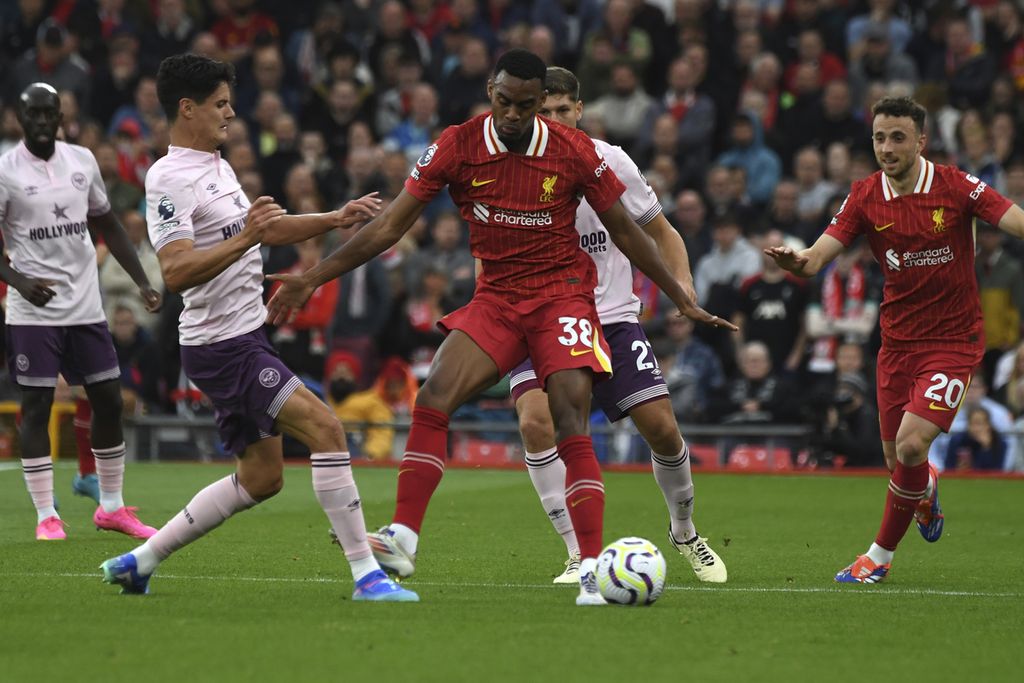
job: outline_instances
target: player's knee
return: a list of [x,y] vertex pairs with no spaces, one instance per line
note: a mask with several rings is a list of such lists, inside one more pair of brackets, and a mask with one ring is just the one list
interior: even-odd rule
[[100,423],[110,423],[120,421],[123,410],[123,399],[119,385],[115,383],[112,391],[104,391],[95,401],[91,401],[90,404],[96,421]]
[[673,421],[661,421],[646,430],[645,438],[654,453],[665,456],[675,456],[683,449],[683,440],[677,424]]
[[433,382],[429,376],[427,380],[417,393],[415,403],[415,407],[421,407],[428,408],[449,414],[453,411],[449,404],[450,400],[445,390],[438,387],[436,382]]
[[330,410],[325,407],[323,410],[317,410],[315,414],[310,416],[312,437],[308,447],[314,452],[340,452],[346,449],[345,433],[342,424]]
[[896,451],[898,460],[904,464],[915,465],[927,459],[928,452],[930,444],[924,436],[915,432],[904,433],[897,435],[896,444]]
[[538,452],[551,447],[555,441],[555,435],[554,428],[549,415],[543,413],[525,412],[520,416],[519,425],[521,434],[527,450],[531,452]]
[[284,487],[283,470],[283,462],[271,464],[267,463],[258,468],[250,468],[239,474],[239,482],[248,494],[257,501],[262,501],[277,495]]
[[23,427],[35,428],[41,426],[45,428],[48,424],[53,401],[52,392],[34,391],[27,391],[23,396],[21,407],[21,422]]

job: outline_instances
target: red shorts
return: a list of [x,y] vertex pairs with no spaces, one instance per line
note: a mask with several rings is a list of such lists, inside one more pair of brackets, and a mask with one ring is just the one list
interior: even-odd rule
[[895,441],[904,412],[910,412],[936,425],[944,432],[948,432],[970,382],[973,370],[981,360],[981,354],[952,351],[914,351],[910,352],[889,350],[883,347],[877,359],[877,394],[882,441]]
[[582,294],[556,298],[526,300],[513,304],[485,292],[474,296],[470,303],[441,319],[437,324],[446,334],[453,330],[459,330],[468,335],[497,365],[499,376],[504,376],[529,356],[542,387],[546,387],[546,379],[555,372],[566,369],[589,368],[598,376],[612,375],[610,352],[600,327],[593,299]]

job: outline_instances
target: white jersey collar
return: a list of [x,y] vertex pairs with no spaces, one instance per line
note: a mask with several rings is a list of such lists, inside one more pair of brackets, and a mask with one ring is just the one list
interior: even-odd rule
[[[524,155],[539,157],[544,155],[550,134],[547,125],[539,115],[534,115],[533,135]],[[505,153],[509,151],[499,138],[491,115],[487,115],[483,123],[483,138],[489,154],[494,155],[501,153]]]
[[[921,156],[921,161],[919,175],[912,194],[925,193],[929,193],[933,182],[935,173],[934,164]],[[884,199],[888,201],[896,197],[900,196],[892,186],[886,174],[882,171],[881,176],[881,182]]]

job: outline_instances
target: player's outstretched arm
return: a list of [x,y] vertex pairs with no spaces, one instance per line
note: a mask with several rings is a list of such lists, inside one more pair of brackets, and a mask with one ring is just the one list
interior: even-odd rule
[[301,274],[278,274],[267,276],[270,280],[280,281],[282,285],[268,303],[268,322],[278,326],[292,319],[319,286],[367,262],[395,244],[412,226],[423,210],[426,204],[403,189],[396,199],[376,218],[362,228],[349,240],[317,265]]
[[260,196],[250,207],[242,231],[210,249],[195,250],[193,240],[183,239],[168,243],[157,252],[165,284],[171,292],[180,292],[209,281],[226,269],[254,246],[260,244],[265,232],[286,212],[268,196]]
[[322,213],[295,215],[284,215],[264,237],[262,243],[268,245],[277,245],[294,244],[335,229],[345,229],[374,218],[380,211],[382,202],[377,191],[348,202],[342,207],[334,211]]
[[119,220],[111,210],[104,214],[88,217],[89,228],[95,234],[101,237],[109,252],[129,275],[138,287],[146,309],[152,313],[158,312],[162,304],[162,294],[152,286],[139,259],[138,254],[135,248]]
[[822,234],[811,247],[798,251],[786,246],[770,247],[764,250],[765,254],[773,258],[780,267],[797,276],[807,278],[812,277],[841,253],[844,247],[840,241],[827,234]]
[[998,224],[999,228],[1019,239],[1024,239],[1024,210],[1018,204],[1013,204],[1004,214]]
[[672,300],[681,314],[697,322],[735,330],[735,326],[728,321],[713,315],[698,306],[669,269],[659,254],[655,242],[629,217],[621,203],[617,201],[599,216],[617,247]]
[[688,252],[682,237],[671,225],[661,212],[654,219],[642,226],[643,231],[647,233],[654,241],[661,256],[667,266],[689,297],[695,301],[697,300],[692,272],[690,268]]
[[27,277],[13,268],[6,259],[0,256],[0,279],[15,289],[28,301],[38,307],[44,306],[57,294],[52,287],[56,284],[54,281]]

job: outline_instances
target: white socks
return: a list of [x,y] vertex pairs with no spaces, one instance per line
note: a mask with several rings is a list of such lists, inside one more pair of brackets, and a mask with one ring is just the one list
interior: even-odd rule
[[412,555],[417,554],[418,540],[418,534],[410,528],[404,525],[396,523],[391,523],[388,528],[393,532],[395,538],[405,551]]
[[682,450],[674,456],[664,456],[652,452],[652,467],[655,479],[661,489],[669,512],[672,536],[679,542],[687,542],[696,536],[696,530],[692,521],[693,505],[693,485],[688,447],[684,442]]
[[130,553],[136,557],[139,574],[144,575],[151,574],[158,564],[177,550],[194,541],[216,528],[232,515],[250,508],[257,504],[237,480],[237,474],[233,474],[211,484],[196,494],[186,507],[169,521],[153,536]]
[[566,545],[568,554],[573,557],[579,555],[579,545],[568,512],[565,495],[565,486],[566,468],[564,462],[559,458],[556,447],[537,453],[527,453],[525,458],[530,478],[537,492],[544,510],[557,533],[561,535]]
[[367,540],[364,518],[358,491],[352,475],[349,452],[311,454],[312,483],[316,497],[328,518],[350,564],[354,580],[358,580],[380,568],[373,556]]
[[105,512],[112,513],[124,506],[122,494],[125,468],[125,445],[122,441],[118,446],[101,449],[92,449],[95,460],[100,492],[100,504]]
[[50,517],[58,516],[54,504],[53,489],[53,468],[52,457],[21,459],[24,479],[33,504],[37,512],[37,524]]
[[866,554],[871,560],[877,564],[890,564],[892,561],[894,556],[894,552],[886,549],[873,542]]

